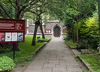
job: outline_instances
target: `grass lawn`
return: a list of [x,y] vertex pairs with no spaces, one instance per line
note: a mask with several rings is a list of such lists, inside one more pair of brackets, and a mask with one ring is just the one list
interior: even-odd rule
[[70,46],[72,47],[76,47],[76,42],[74,43],[73,44],[72,40],[67,41],[69,40],[64,41]]
[[89,64],[90,64],[91,68],[95,71],[93,72],[100,72],[100,55],[94,54],[92,55],[80,55],[80,56],[83,60]]
[[25,38],[25,42],[19,43],[19,48],[25,50],[26,53],[29,54],[33,52],[39,47],[45,43],[36,43],[36,46],[32,46],[31,44],[32,40],[32,36],[30,36],[26,35]]
[[[15,53],[16,57],[15,62],[18,63],[18,62],[27,61],[32,59],[31,57],[27,57],[30,56],[32,52],[35,52],[35,50],[44,44],[43,42],[39,43],[41,42],[36,43],[36,46],[32,46],[31,44],[33,36],[29,35],[26,35],[25,38],[25,42],[19,43],[19,45],[20,51],[16,51],[16,55]],[[9,52],[8,52],[0,54],[0,58],[2,56],[8,56],[12,58],[13,56],[13,52],[11,51]],[[50,38],[51,37],[47,37],[43,40],[49,40]],[[39,38],[42,39],[42,38],[43,37]],[[36,38],[36,40],[37,40],[37,39]],[[20,58],[21,58],[21,59],[20,60]]]

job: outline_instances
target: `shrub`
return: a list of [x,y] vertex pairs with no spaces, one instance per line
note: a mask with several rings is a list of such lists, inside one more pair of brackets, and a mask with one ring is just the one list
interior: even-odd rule
[[8,70],[8,71],[12,69],[13,67],[14,69],[15,64],[13,60],[10,58],[6,56],[2,56],[1,58],[0,56],[0,70]]
[[12,43],[3,43],[5,44],[0,44],[0,53],[2,53],[6,52],[11,51],[11,50],[13,47]]
[[[93,48],[96,49],[98,45],[99,39],[99,30],[97,20],[95,17],[88,17],[88,18],[80,20],[78,25],[79,27],[78,26],[79,34],[79,40],[81,44],[83,40],[88,40],[88,44],[89,48]],[[76,32],[77,34],[76,30],[77,24],[74,24],[74,35],[76,39]]]

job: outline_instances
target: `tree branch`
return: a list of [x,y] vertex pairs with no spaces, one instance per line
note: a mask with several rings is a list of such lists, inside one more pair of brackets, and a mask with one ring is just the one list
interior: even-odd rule
[[19,10],[22,11],[28,6],[24,6]]
[[16,7],[19,11],[20,10],[19,3],[18,5],[18,0],[16,0],[15,5],[16,3]]
[[31,6],[37,4],[35,3],[39,3],[37,2],[39,1],[33,2],[34,0],[30,2],[30,4]]
[[13,4],[11,0],[9,0],[10,4],[16,9],[18,8]]
[[3,18],[7,18],[6,17],[1,10],[0,8],[0,13]]
[[[20,12],[24,10],[26,10],[24,9],[28,6],[22,6],[22,9],[21,7]],[[37,1],[32,4],[32,2],[35,0],[32,0],[30,3],[30,5],[33,5],[37,3],[39,1]],[[27,3],[29,0],[26,0]],[[36,12],[30,11],[34,13]]]
[[31,0],[26,0],[26,2],[29,2]]
[[1,7],[10,19],[11,18],[12,18],[10,15],[3,6],[0,0],[0,5]]
[[35,13],[33,14],[39,15],[35,12],[30,10],[27,12]]
[[39,16],[40,15],[46,11],[42,11],[41,9]]

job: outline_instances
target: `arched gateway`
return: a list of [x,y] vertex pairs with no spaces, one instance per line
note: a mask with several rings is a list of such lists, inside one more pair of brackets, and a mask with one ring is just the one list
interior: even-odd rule
[[57,24],[54,28],[54,37],[60,37],[61,33],[61,30],[59,26]]

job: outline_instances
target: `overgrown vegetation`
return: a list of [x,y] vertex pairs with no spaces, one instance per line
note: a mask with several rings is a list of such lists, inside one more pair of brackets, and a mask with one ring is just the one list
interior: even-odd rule
[[89,63],[92,69],[96,72],[100,72],[100,55],[96,54],[92,55],[80,55],[80,56],[85,62]]

